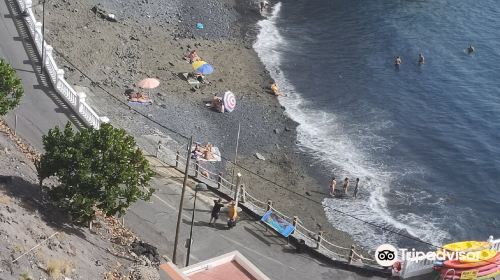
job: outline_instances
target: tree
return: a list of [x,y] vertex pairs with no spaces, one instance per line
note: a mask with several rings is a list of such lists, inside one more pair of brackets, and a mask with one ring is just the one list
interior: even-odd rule
[[21,80],[17,77],[16,72],[5,60],[0,58],[0,116],[5,115],[9,111],[16,107],[19,103],[24,92]]
[[63,130],[56,126],[43,136],[44,153],[36,164],[40,185],[44,184],[43,180],[52,176],[56,177],[58,184],[49,189],[49,194],[59,205],[68,210],[75,222],[83,223],[92,221],[95,216],[95,210],[99,209],[109,216],[118,214],[123,215],[130,204],[140,199],[149,200],[154,190],[149,187],[149,182],[153,174],[148,162],[136,144],[132,136],[128,135],[125,130],[115,128],[109,124],[102,124],[100,129],[86,128],[76,133],[68,122]]

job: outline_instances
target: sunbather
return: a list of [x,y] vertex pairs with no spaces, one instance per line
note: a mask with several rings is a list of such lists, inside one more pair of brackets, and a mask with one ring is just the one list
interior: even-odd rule
[[148,95],[141,92],[137,92],[129,95],[129,101],[136,102],[146,103],[151,102],[151,101],[148,96]]
[[217,96],[214,96],[209,106],[213,108],[217,111],[221,113],[224,113],[224,105],[222,100],[223,99]]
[[275,83],[274,82],[271,86],[271,90],[275,96],[285,96],[279,89],[278,85]]
[[194,50],[190,51],[185,57],[187,61],[188,60],[190,64],[191,64],[196,61],[201,60],[201,59],[196,52],[196,50]]

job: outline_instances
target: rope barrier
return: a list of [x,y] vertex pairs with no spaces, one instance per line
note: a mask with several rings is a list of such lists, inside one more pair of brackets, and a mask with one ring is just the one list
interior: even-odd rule
[[245,191],[246,196],[254,200],[255,201],[260,203],[264,205],[268,205],[266,204],[268,203],[261,201],[248,193],[249,192]]
[[322,239],[322,241],[336,248],[344,250],[348,250],[349,252],[350,248],[347,248],[336,245],[332,243],[325,239]]
[[325,247],[324,245],[320,244],[320,246],[318,247],[322,248],[332,254],[338,257],[339,258],[343,259],[347,259],[347,257],[345,256],[335,252]]
[[292,221],[293,219],[279,211],[275,208],[271,206],[270,208],[274,211],[272,212],[274,212],[282,216],[283,217]]

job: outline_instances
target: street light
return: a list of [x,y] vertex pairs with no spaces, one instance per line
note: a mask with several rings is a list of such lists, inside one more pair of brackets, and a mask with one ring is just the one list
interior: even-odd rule
[[42,53],[41,70],[40,74],[43,74],[43,68],[45,67],[44,63],[45,57],[45,6],[46,0],[43,0],[42,5]]
[[190,254],[191,247],[192,243],[192,238],[194,221],[196,208],[197,192],[200,191],[204,191],[208,190],[207,185],[203,183],[198,183],[195,188],[195,193],[193,207],[192,218],[190,228],[190,233],[188,243],[187,255],[186,260],[186,267],[189,266]]

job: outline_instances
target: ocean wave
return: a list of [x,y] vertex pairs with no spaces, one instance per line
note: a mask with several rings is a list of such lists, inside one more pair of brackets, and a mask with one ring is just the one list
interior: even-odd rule
[[[282,5],[278,2],[273,8],[269,17],[257,23],[260,31],[253,46],[261,60],[272,77],[287,96],[279,98],[280,103],[285,106],[287,115],[298,123],[297,132],[298,147],[304,152],[311,155],[325,166],[329,166],[340,182],[340,177],[360,177],[363,183],[363,194],[357,199],[336,199],[326,198],[323,202],[328,219],[335,227],[349,233],[359,242],[365,246],[370,247],[377,246],[382,243],[398,241],[396,236],[369,226],[357,220],[341,215],[330,209],[338,209],[351,214],[359,218],[399,232],[403,232],[426,241],[438,244],[450,236],[447,232],[439,228],[440,221],[434,218],[421,216],[411,213],[393,213],[389,211],[387,196],[391,191],[395,176],[401,176],[400,172],[391,171],[383,162],[378,162],[369,156],[374,151],[387,151],[393,144],[391,140],[381,136],[379,132],[392,126],[391,122],[374,116],[370,123],[345,125],[346,121],[333,113],[315,109],[314,105],[304,100],[280,68],[282,61],[281,50],[287,47],[287,42],[280,33],[277,25]],[[406,172],[422,172],[420,169],[414,169]]]

